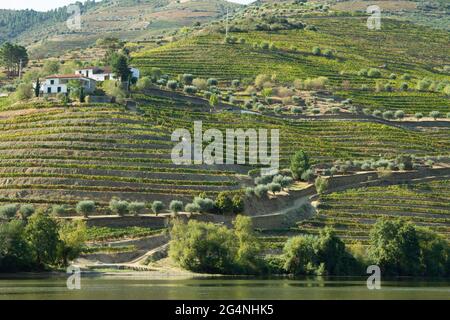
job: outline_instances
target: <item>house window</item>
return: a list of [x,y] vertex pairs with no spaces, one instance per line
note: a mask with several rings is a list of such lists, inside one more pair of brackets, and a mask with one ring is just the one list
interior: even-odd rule
[[55,81],[56,80],[50,80],[50,84],[53,85],[54,85]]
[[58,87],[57,90],[58,93],[62,92],[61,91],[61,87]]
[[51,93],[51,87],[48,87],[47,89],[47,93]]

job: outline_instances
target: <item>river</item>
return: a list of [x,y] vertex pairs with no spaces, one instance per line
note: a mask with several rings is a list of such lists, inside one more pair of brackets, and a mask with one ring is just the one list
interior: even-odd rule
[[261,279],[255,278],[226,278],[222,277],[208,278],[161,278],[157,279],[140,275],[119,275],[88,277],[83,275],[80,282],[81,290],[68,290],[66,283],[66,278],[62,276],[12,276],[0,275],[0,299],[44,299],[48,300],[57,299],[146,299],[154,300],[165,299],[190,299],[194,300],[211,299],[263,299],[272,300],[295,299],[305,300],[312,299],[316,300],[327,299],[450,299],[450,280],[407,280],[381,281],[381,290],[368,290],[365,279],[332,278],[291,279],[283,278]]

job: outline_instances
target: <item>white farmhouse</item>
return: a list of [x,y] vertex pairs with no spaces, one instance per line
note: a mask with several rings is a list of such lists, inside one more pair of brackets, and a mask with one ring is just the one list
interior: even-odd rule
[[45,78],[45,82],[41,87],[41,93],[47,94],[68,93],[68,85],[70,81],[79,81],[84,89],[85,93],[91,93],[95,90],[96,86],[96,81],[92,79],[83,76],[79,74],[73,74],[69,75],[52,75]]
[[[76,74],[78,74],[91,79],[101,82],[108,80],[117,80],[116,75],[111,71],[113,70],[109,67],[86,67],[82,69],[76,70]],[[140,73],[139,69],[135,68],[130,68],[130,70],[132,74],[132,78],[140,79]]]

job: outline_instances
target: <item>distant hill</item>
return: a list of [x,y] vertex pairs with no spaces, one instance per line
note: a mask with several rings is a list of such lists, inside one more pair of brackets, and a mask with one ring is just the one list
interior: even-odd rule
[[224,15],[228,9],[233,10],[238,9],[241,5],[221,0],[118,0],[104,0],[100,2],[88,1],[80,5],[81,11],[81,30],[70,30],[65,23],[70,16],[66,7],[44,13],[31,10],[0,10],[0,41],[16,41],[30,47],[34,55],[39,57],[54,56],[73,48],[84,48],[94,43],[99,38],[107,36],[113,36],[128,40],[148,40],[153,36],[182,27],[206,22]]

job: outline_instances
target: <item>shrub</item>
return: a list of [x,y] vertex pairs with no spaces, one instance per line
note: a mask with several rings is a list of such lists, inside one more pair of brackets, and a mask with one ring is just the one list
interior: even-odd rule
[[407,91],[409,87],[408,84],[409,83],[403,82],[400,86],[400,90],[403,91]]
[[361,69],[358,71],[358,75],[360,76],[364,76],[365,78],[368,74],[368,70],[366,69]]
[[0,217],[6,219],[10,219],[14,217],[17,213],[17,205],[13,204],[8,204],[0,207]]
[[333,58],[334,56],[333,51],[329,49],[325,49],[327,50],[324,50],[323,55],[328,58]]
[[321,194],[328,188],[329,180],[323,177],[320,176],[316,178],[315,182],[315,186],[318,193]]
[[263,198],[267,196],[268,188],[266,185],[257,185],[254,189],[254,191],[255,195],[259,198]]
[[22,220],[27,220],[33,213],[34,215],[35,210],[34,206],[30,204],[23,204],[25,205],[21,205],[18,211],[19,215]]
[[300,107],[292,107],[291,110],[294,114],[301,114],[302,112],[302,108]]
[[450,118],[450,112],[449,113],[448,112],[446,116],[449,120]]
[[151,208],[153,212],[157,215],[164,210],[164,204],[160,201],[154,201],[152,204]]
[[145,203],[143,202],[132,202],[128,204],[128,209],[131,214],[137,216],[143,213],[146,207]]
[[417,82],[416,89],[420,91],[425,91],[429,89],[431,84],[431,81],[427,79],[422,79]]
[[235,79],[235,80],[232,81],[232,86],[235,88],[239,88],[241,83],[240,80]]
[[379,110],[374,110],[373,114],[371,114],[375,117],[380,117],[384,114]]
[[216,206],[220,213],[224,214],[228,214],[233,212],[233,203],[231,198],[228,192],[220,192],[217,197],[215,202]]
[[169,208],[173,214],[179,214],[177,213],[183,210],[183,203],[182,201],[174,200],[170,202]]
[[431,111],[429,114],[429,116],[435,120],[437,120],[441,115],[439,111]]
[[274,194],[278,192],[281,192],[282,188],[280,184],[279,183],[275,183],[273,182],[267,185],[268,190]]
[[193,203],[192,203],[185,205],[185,211],[189,213],[193,213],[200,212],[200,207],[197,205]]
[[195,205],[199,208],[199,211],[198,212],[208,213],[212,213],[215,207],[215,202],[211,199],[204,197],[206,198],[199,197],[195,197],[193,203]]
[[383,113],[383,118],[389,120],[394,118],[394,112],[392,111],[386,111],[384,112]]
[[338,107],[333,107],[330,109],[333,114],[338,114],[340,112],[340,108]]
[[209,78],[207,81],[207,85],[210,86],[217,86],[218,84],[218,80],[214,78]]
[[411,75],[406,73],[402,75],[401,78],[402,80],[406,80],[407,81],[412,79]]
[[84,201],[80,201],[76,206],[76,211],[77,213],[82,215],[86,218],[90,215],[94,213],[96,209],[96,205],[94,201],[86,200]]
[[419,113],[415,113],[415,118],[418,120],[422,119],[424,117],[423,113],[417,112]]
[[255,195],[254,190],[254,188],[248,187],[245,189],[245,193],[248,198],[253,197],[251,196]]
[[192,85],[193,79],[194,81],[194,76],[191,74],[183,74],[182,76],[182,80],[183,84],[188,85]]
[[396,119],[400,119],[400,120],[404,118],[405,114],[404,111],[400,110],[397,110],[394,115],[394,116]]
[[234,195],[232,199],[233,207],[233,212],[234,214],[238,214],[242,213],[245,209],[245,205],[244,198],[240,195]]
[[395,80],[397,77],[398,76],[394,73],[393,73],[389,75],[389,79]]
[[151,88],[152,85],[152,81],[150,77],[144,77],[140,79],[139,79],[136,85],[136,86],[139,90],[143,90]]
[[201,90],[206,90],[208,87],[207,81],[205,79],[197,78],[193,80],[193,85],[197,88]]
[[301,180],[306,181],[310,181],[312,180],[314,176],[314,172],[310,169],[306,170],[301,176]]
[[124,201],[112,198],[109,204],[109,206],[110,210],[115,214],[120,215],[118,216],[123,216],[129,213],[129,203],[126,201]]
[[292,156],[291,161],[290,167],[292,174],[295,179],[299,179],[303,174],[306,171],[310,168],[310,163],[308,155],[302,150],[298,151]]
[[176,90],[178,87],[178,82],[174,80],[171,80],[167,82],[167,88],[171,90]]
[[267,50],[270,48],[270,43],[265,41],[263,42],[262,42],[260,46],[262,48],[260,49]]
[[313,55],[318,56],[322,55],[320,54],[322,53],[320,48],[318,47],[314,47],[312,50]]
[[65,205],[56,205],[52,206],[52,214],[56,216],[62,216],[66,213],[67,209]]
[[377,78],[381,77],[381,73],[379,69],[375,68],[370,68],[368,71],[367,76],[371,78]]
[[183,91],[187,94],[191,95],[195,95],[196,94],[198,90],[197,87],[189,85],[185,86],[184,85]]
[[31,84],[20,83],[18,86],[12,97],[14,101],[22,101],[31,99],[34,95],[33,90],[33,88]]

